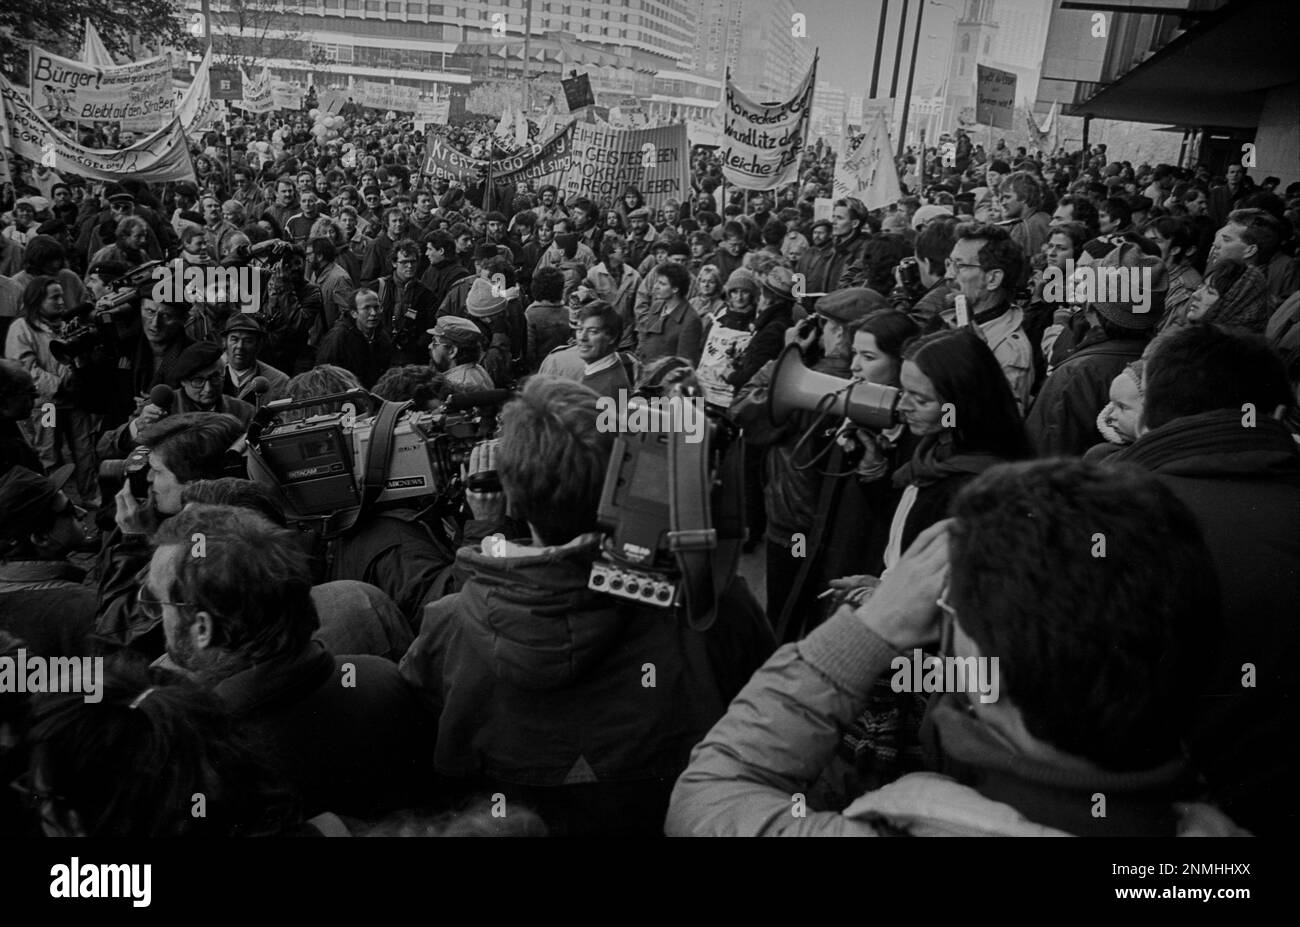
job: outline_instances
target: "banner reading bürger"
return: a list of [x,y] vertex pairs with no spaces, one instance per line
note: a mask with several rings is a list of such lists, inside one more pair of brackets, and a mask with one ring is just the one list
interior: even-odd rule
[[766,104],[756,103],[736,87],[729,77],[726,82],[722,158],[724,179],[728,183],[743,189],[764,191],[774,189],[797,179],[801,151],[804,146],[811,109],[818,61],[814,59],[810,70],[791,99],[784,103]]
[[138,179],[145,182],[159,182],[196,179],[185,138],[178,119],[173,118],[167,127],[157,131],[127,148],[119,150],[90,149],[79,145],[53,127],[4,77],[0,75],[0,101],[4,115],[0,122],[0,148],[63,173],[77,174],[89,178],[111,181]]
[[649,206],[656,208],[668,199],[681,200],[690,194],[689,177],[689,145],[686,124],[679,123],[671,126],[640,130],[619,130],[579,124],[574,129],[573,152],[564,181],[564,191],[567,198],[587,197],[597,201],[601,199],[618,200],[629,185],[637,186]]
[[32,45],[30,52],[30,82],[33,105],[44,118],[85,122],[102,121],[122,121],[125,128],[153,130],[169,122],[173,118],[175,98],[172,87],[170,60],[168,55],[120,66],[100,67],[61,57]]

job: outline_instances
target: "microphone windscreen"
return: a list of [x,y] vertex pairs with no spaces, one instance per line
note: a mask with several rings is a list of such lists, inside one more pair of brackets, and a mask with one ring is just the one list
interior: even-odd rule
[[149,396],[150,403],[166,411],[170,411],[174,404],[175,393],[172,388],[164,384],[159,384],[152,389]]
[[257,376],[252,379],[249,385],[248,392],[259,395],[264,394],[269,390],[270,386],[269,380],[263,376]]

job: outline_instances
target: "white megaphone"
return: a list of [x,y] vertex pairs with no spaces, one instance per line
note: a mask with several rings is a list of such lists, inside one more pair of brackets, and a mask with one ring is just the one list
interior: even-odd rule
[[783,424],[795,411],[815,411],[838,418],[847,418],[859,426],[878,429],[889,428],[899,420],[896,411],[899,395],[897,388],[849,379],[843,379],[812,370],[805,365],[800,348],[793,344],[786,347],[778,357],[771,379],[768,398],[769,415],[774,423]]

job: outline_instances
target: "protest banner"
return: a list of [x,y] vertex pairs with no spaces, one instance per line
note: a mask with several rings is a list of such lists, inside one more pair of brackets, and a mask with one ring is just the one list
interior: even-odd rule
[[735,86],[728,73],[725,87],[722,161],[724,178],[728,184],[748,190],[771,190],[797,179],[800,157],[805,141],[810,115],[818,61],[815,57],[811,68],[791,99],[783,103],[760,104],[753,101]]
[[595,99],[588,74],[582,74],[571,78],[565,78],[561,82],[569,112],[575,112],[583,107],[595,104]]
[[438,101],[418,101],[414,121],[416,131],[422,131],[430,125],[447,125],[450,109],[450,99]]
[[237,104],[244,96],[242,71],[238,68],[233,66],[220,66],[212,64],[209,71],[210,85],[210,95],[213,100],[233,101]]
[[495,159],[492,163],[492,176],[495,183],[516,183],[531,180],[536,188],[550,184],[558,185],[570,165],[574,142],[574,125],[566,125],[555,135],[547,141],[540,144],[534,142],[508,157]]
[[679,201],[690,193],[689,178],[689,143],[685,123],[665,127],[635,130],[604,129],[579,123],[574,130],[573,152],[562,188],[568,198],[583,196],[598,201],[603,198],[617,200],[629,185],[638,187],[650,207],[657,207],[670,198]]
[[125,149],[103,150],[83,147],[54,128],[7,79],[0,75],[0,99],[4,116],[0,121],[0,148],[33,161],[62,174],[69,173],[95,179],[119,182],[124,179],[136,179],[146,182],[160,182],[196,179],[187,144],[178,119],[173,118],[168,125]]
[[320,111],[328,115],[336,115],[340,114],[342,107],[347,102],[348,96],[344,91],[327,90],[319,92],[317,99]]
[[871,210],[895,203],[902,195],[889,139],[887,116],[878,110],[865,135],[849,144],[845,157],[837,163],[833,184],[834,199],[853,197],[861,200]]
[[830,197],[817,197],[814,201],[814,213],[813,217],[814,221],[831,220],[833,215],[833,207],[834,199]]
[[243,98],[237,105],[248,113],[253,114],[263,114],[273,111],[275,107],[272,96],[270,71],[264,67],[262,72],[254,78],[241,72],[244,91]]
[[272,80],[270,89],[273,108],[295,111],[301,110],[306,96],[306,90],[300,83],[281,80]]
[[[510,182],[533,181],[536,186],[551,184],[558,185],[569,165],[573,142],[573,125],[568,125],[550,139],[540,144],[534,142],[508,157],[492,160],[491,169],[494,182]],[[487,160],[466,155],[449,146],[443,137],[430,128],[427,138],[425,160],[421,173],[424,178],[454,180],[466,185],[473,184],[486,177],[489,165]]]
[[386,111],[415,112],[419,101],[419,92],[417,88],[398,84],[390,84],[373,81],[358,81],[353,96],[356,102],[365,107]]
[[222,105],[212,98],[211,87],[212,50],[210,45],[196,71],[193,81],[183,94],[177,104],[176,113],[184,132],[188,135],[200,133],[219,118]]
[[996,128],[1012,129],[1014,120],[1014,103],[1017,78],[1014,73],[977,64],[977,93],[975,121],[979,124]]
[[124,128],[154,130],[173,119],[175,102],[171,81],[170,57],[165,55],[121,66],[97,66],[59,56],[33,45],[30,49],[30,69],[31,99],[39,114],[50,120],[62,119],[80,122],[109,121],[122,122]]

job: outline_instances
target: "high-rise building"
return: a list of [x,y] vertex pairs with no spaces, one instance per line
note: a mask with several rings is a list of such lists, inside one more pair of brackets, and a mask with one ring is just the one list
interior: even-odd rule
[[763,100],[786,99],[804,77],[812,61],[814,49],[810,39],[793,35],[792,22],[797,9],[794,0],[692,0],[697,33],[691,51],[679,65],[703,76],[722,78],[729,68],[734,82],[750,96]]
[[[530,74],[559,73],[568,65],[561,54],[549,59],[543,47],[548,40],[563,40],[609,53],[604,72],[625,70],[640,77],[624,76],[618,91],[647,95],[653,92],[656,71],[673,67],[690,55],[695,36],[695,0],[455,0],[447,3],[424,0],[248,0],[236,7],[227,0],[179,0],[188,11],[209,10],[212,31],[219,45],[269,65],[277,76],[342,86],[359,79],[412,85],[427,93],[463,87],[485,77],[522,76],[522,42],[526,18],[531,9],[530,35],[539,45],[530,51]],[[505,53],[484,55],[483,44],[500,41]],[[618,83],[609,73],[592,75],[599,93],[602,81]]]

